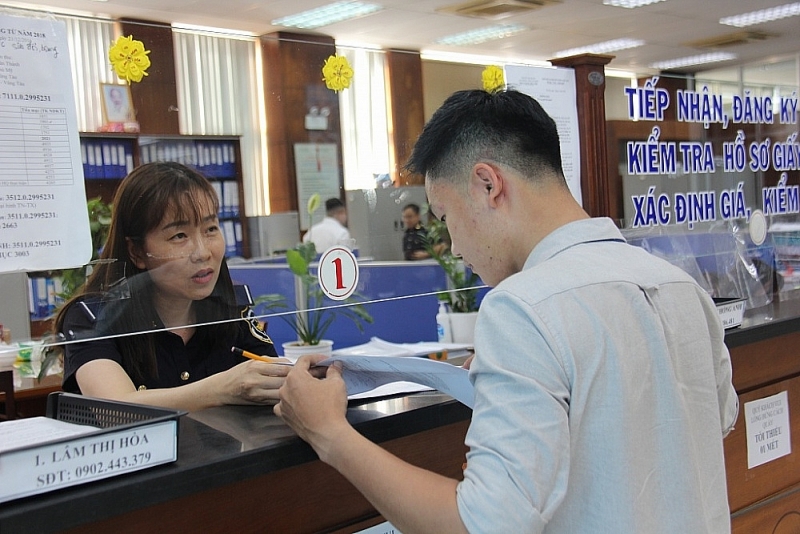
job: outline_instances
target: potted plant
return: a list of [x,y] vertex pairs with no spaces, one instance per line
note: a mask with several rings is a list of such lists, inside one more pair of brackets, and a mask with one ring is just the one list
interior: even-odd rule
[[[332,349],[332,341],[323,338],[338,314],[350,318],[362,333],[365,324],[371,324],[373,319],[363,306],[352,298],[344,301],[342,306],[329,307],[325,303],[325,296],[316,276],[310,273],[310,266],[316,258],[317,251],[313,241],[299,244],[286,252],[288,266],[295,276],[296,304],[297,312],[280,317],[291,326],[298,339],[283,344],[284,355],[292,359],[306,353],[329,353]],[[260,296],[254,300],[255,312],[289,308],[283,295],[269,294]],[[313,214],[320,205],[319,195],[315,194],[309,200],[307,208],[309,214],[313,219]]]
[[447,319],[453,342],[471,344],[474,339],[474,325],[477,317],[478,305],[479,278],[477,274],[466,269],[463,262],[451,253],[449,247],[441,245],[449,241],[449,236],[445,222],[437,220],[431,220],[427,226],[426,250],[430,255],[443,269],[447,278],[448,286],[447,290],[438,293],[439,300],[447,305]]

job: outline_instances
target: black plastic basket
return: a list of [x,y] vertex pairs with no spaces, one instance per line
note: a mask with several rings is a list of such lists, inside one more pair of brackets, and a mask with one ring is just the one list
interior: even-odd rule
[[63,392],[55,392],[48,395],[46,416],[50,418],[72,423],[92,426],[105,429],[116,428],[148,422],[158,422],[162,420],[176,419],[188,412],[182,411],[94,398]]
[[[1,452],[10,467],[2,475],[18,483],[0,485],[0,503],[19,498],[98,480],[172,462],[178,458],[179,417],[187,412],[95,398],[62,392],[53,392],[47,398],[47,418],[94,428],[84,433],[65,435],[55,432],[49,440],[43,436],[32,443],[23,443]],[[58,476],[54,473],[51,464],[59,461]],[[49,459],[40,462],[40,456]]]

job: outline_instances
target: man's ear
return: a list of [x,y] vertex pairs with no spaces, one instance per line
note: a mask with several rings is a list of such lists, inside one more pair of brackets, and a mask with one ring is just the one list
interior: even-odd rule
[[473,168],[472,187],[476,188],[478,194],[487,198],[489,202],[490,207],[497,207],[498,203],[501,199],[504,192],[504,179],[500,170],[496,167],[483,162],[478,162]]
[[146,270],[146,264],[144,260],[145,255],[141,249],[135,242],[126,236],[126,243],[129,257],[134,265],[138,268],[142,270]]

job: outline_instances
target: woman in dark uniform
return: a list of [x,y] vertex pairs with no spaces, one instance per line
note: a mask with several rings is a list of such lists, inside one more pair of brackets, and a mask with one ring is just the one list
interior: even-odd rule
[[99,260],[82,290],[60,309],[54,327],[65,338],[63,390],[102,398],[190,410],[225,404],[273,404],[289,366],[246,359],[231,352],[232,345],[260,355],[277,356],[273,343],[245,303],[237,303],[233,284],[224,259],[225,243],[217,217],[219,201],[210,182],[196,171],[177,163],[160,162],[139,166],[122,181],[113,201],[113,215],[108,238]]

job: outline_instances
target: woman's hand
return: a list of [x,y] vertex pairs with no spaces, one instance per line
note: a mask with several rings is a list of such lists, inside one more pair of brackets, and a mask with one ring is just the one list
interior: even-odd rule
[[220,400],[220,404],[275,404],[279,400],[278,391],[292,367],[288,360],[276,359],[276,363],[251,360],[239,364],[228,370],[208,378],[209,381],[214,381],[214,385]]

